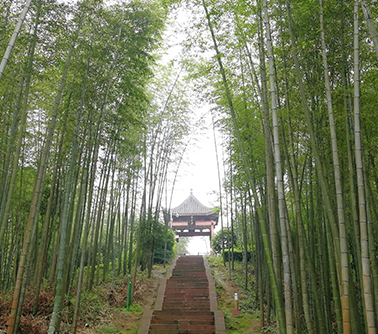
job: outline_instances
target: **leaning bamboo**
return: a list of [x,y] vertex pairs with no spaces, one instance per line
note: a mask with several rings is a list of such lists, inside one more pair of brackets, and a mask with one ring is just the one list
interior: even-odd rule
[[320,14],[321,42],[323,60],[325,88],[329,119],[330,130],[331,134],[332,152],[336,193],[340,239],[341,267],[341,281],[342,295],[341,302],[343,322],[343,333],[348,334],[351,332],[350,323],[349,288],[349,271],[348,248],[347,234],[346,230],[344,209],[341,176],[338,149],[334,116],[333,111],[330,83],[328,64],[326,50],[323,16],[323,7],[322,0],[319,0]]
[[208,25],[212,38],[222,80],[229,107],[234,130],[241,153],[246,174],[253,193],[259,218],[261,231],[262,232],[266,258],[268,266],[270,279],[273,292],[279,326],[281,334],[286,334],[285,316],[281,298],[278,292],[276,276],[272,262],[272,256],[267,231],[266,224],[260,203],[260,200],[257,194],[257,188],[253,177],[252,177],[248,162],[245,153],[244,145],[242,141],[241,136],[236,119],[236,112],[234,108],[228,81],[226,75],[226,73],[222,61],[222,55],[219,50],[217,39],[216,39],[205,0],[202,0],[202,2],[206,15]]
[[32,0],[27,0],[27,1],[17,23],[7,48],[0,64],[0,81],[4,72],[9,59],[12,51],[15,45],[17,38],[19,34],[26,15],[30,8]]
[[13,297],[11,313],[9,318],[8,325],[7,334],[13,334],[14,327],[16,318],[16,314],[19,302],[26,261],[26,254],[27,254],[30,242],[30,235],[37,211],[38,211],[38,199],[42,192],[45,174],[54,132],[59,107],[66,81],[69,67],[73,53],[77,35],[77,34],[67,56],[63,73],[54,104],[52,117],[50,121],[40,164],[36,180],[31,204],[30,211],[25,233],[23,245],[20,258],[19,267],[17,273],[17,278]]
[[363,168],[362,145],[362,137],[360,119],[360,96],[359,49],[359,25],[358,4],[358,0],[355,0],[354,7],[354,113],[355,153],[357,177],[358,198],[359,210],[360,235],[361,239],[361,257],[363,281],[363,291],[365,306],[365,310],[368,334],[376,333],[374,314],[374,301],[372,290],[371,275],[369,254],[368,235],[366,208],[365,189]]
[[289,256],[288,235],[289,231],[286,227],[285,214],[285,207],[286,205],[284,192],[282,168],[281,160],[278,125],[277,108],[277,100],[274,75],[274,65],[270,25],[266,0],[263,0],[263,6],[265,30],[266,34],[269,65],[269,78],[271,98],[271,108],[272,114],[274,153],[275,164],[277,185],[279,216],[281,236],[282,262],[284,276],[283,276],[285,304],[286,326],[287,334],[291,334],[294,332],[293,317],[293,308],[292,303],[290,261]]

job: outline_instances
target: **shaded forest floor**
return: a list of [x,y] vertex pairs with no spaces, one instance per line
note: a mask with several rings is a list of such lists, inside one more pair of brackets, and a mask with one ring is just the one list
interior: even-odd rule
[[[135,286],[134,304],[130,308],[130,312],[126,311],[128,279],[116,279],[113,291],[110,282],[100,284],[94,287],[93,292],[83,292],[80,310],[80,318],[77,333],[84,334],[101,334],[105,333],[126,334],[137,334],[144,308],[152,308],[156,298],[160,279],[165,276],[166,269],[159,265],[154,267],[151,279],[146,278],[146,273],[140,273]],[[227,333],[232,334],[237,333],[248,334],[275,333],[274,327],[260,328],[259,314],[253,299],[254,276],[250,276],[250,290],[246,293],[243,288],[243,269],[241,264],[235,263],[232,280],[229,280],[228,269],[223,266],[221,258],[210,257],[209,262],[216,285],[219,309],[224,310]],[[34,294],[30,291],[26,293],[19,334],[42,334],[47,333],[53,306],[54,291],[44,290],[40,295],[39,311],[36,316],[32,316]],[[12,294],[0,294],[0,333],[6,333],[6,326],[11,306]],[[71,333],[70,326],[72,320],[75,301],[75,296],[66,304],[62,314],[62,323],[59,333]],[[232,311],[234,307],[234,295],[235,291],[239,295],[241,315],[237,317],[232,317]]]
[[[258,305],[254,300],[255,277],[250,274],[248,278],[248,291],[246,292],[243,287],[244,283],[244,269],[241,263],[235,262],[235,267],[232,274],[232,280],[229,278],[228,267],[223,267],[222,257],[209,257],[209,263],[216,286],[218,301],[218,308],[224,312],[225,316],[226,329],[228,334],[251,334],[272,333],[276,333],[274,326],[266,325],[262,329],[260,325]],[[234,293],[238,293],[239,299],[239,309],[241,313],[238,317],[234,317],[232,314],[234,307]]]
[[[126,309],[127,299],[128,279],[116,279],[113,291],[111,288],[111,282],[102,283],[94,287],[93,292],[83,292],[80,307],[80,318],[77,333],[86,334],[113,333],[132,334],[136,334],[138,330],[140,320],[143,313],[142,307],[152,307],[156,297],[160,278],[164,277],[166,269],[161,266],[155,266],[152,275],[151,279],[146,278],[146,273],[140,273],[135,286],[134,302],[128,313]],[[25,301],[20,326],[19,334],[47,334],[50,319],[52,312],[54,299],[54,292],[49,290],[41,292],[40,297],[39,310],[37,316],[32,316],[32,312],[34,297],[33,291],[28,291],[25,297]],[[0,294],[0,333],[6,333],[6,326],[11,306],[12,294]],[[73,333],[70,329],[73,316],[75,297],[73,297],[66,305],[62,313],[62,321],[59,333]],[[76,291],[72,294],[75,296]]]

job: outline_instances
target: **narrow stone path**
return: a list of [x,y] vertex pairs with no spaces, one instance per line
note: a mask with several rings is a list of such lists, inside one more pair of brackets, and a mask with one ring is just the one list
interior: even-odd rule
[[138,334],[201,334],[226,334],[223,312],[217,310],[217,306],[215,286],[206,258],[201,256],[182,256],[177,259],[176,264],[172,272],[171,277],[169,273],[167,279],[160,282],[160,287],[156,302],[154,311],[146,312]]

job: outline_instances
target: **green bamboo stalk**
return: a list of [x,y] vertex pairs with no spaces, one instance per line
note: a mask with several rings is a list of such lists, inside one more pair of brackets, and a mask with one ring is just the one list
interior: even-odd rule
[[24,7],[22,12],[21,13],[18,21],[15,27],[14,31],[12,35],[9,43],[0,64],[0,81],[4,72],[8,61],[17,39],[26,16],[26,15],[30,8],[32,0],[27,0]]
[[222,57],[218,47],[218,44],[215,36],[205,0],[202,0],[202,2],[206,15],[208,25],[212,38],[223,83],[232,119],[234,130],[240,150],[243,161],[243,163],[247,177],[252,189],[256,205],[256,209],[258,213],[260,226],[263,237],[266,258],[269,270],[269,274],[275,302],[278,322],[281,334],[286,334],[286,328],[284,311],[281,299],[281,297],[278,292],[276,276],[273,268],[272,257],[267,231],[266,224],[258,196],[256,192],[257,189],[255,185],[254,179],[251,174],[246,156],[244,147],[237,124],[236,117],[236,113],[234,109],[231,94],[222,61]]
[[12,308],[8,323],[8,327],[7,334],[13,334],[14,327],[21,289],[26,260],[26,255],[29,247],[30,239],[30,235],[36,213],[38,209],[37,207],[38,199],[43,188],[44,178],[51,147],[53,135],[59,107],[68,72],[69,67],[74,50],[74,47],[80,27],[75,35],[73,44],[72,44],[66,59],[63,73],[56,97],[53,109],[53,114],[49,125],[45,143],[34,189],[32,201],[23,244],[17,275],[17,279],[12,304]]
[[71,189],[73,185],[73,180],[77,167],[77,163],[76,159],[78,152],[78,141],[82,115],[84,98],[86,91],[84,83],[81,101],[78,113],[74,132],[70,164],[65,192],[63,212],[63,217],[61,234],[59,255],[58,260],[57,271],[56,290],[53,311],[49,326],[48,334],[54,334],[59,311],[61,306],[62,292],[63,272],[66,248],[67,230],[68,220],[71,202],[71,195],[72,197]]
[[341,285],[342,291],[341,304],[342,308],[343,330],[343,334],[351,334],[350,319],[349,292],[349,262],[347,234],[346,230],[341,178],[339,158],[337,141],[335,123],[333,111],[330,84],[328,64],[326,50],[324,27],[323,18],[323,5],[322,0],[319,0],[320,14],[321,38],[324,71],[325,87],[329,119],[332,147],[332,153],[334,168],[334,173],[336,192],[340,240],[341,266]]
[[285,303],[286,329],[287,334],[291,334],[294,332],[293,317],[293,308],[292,304],[290,260],[289,255],[288,237],[289,230],[286,229],[285,214],[285,207],[286,205],[284,193],[283,179],[278,128],[277,103],[277,99],[275,87],[274,70],[274,65],[272,45],[269,19],[268,14],[267,4],[266,0],[263,0],[263,7],[265,28],[267,43],[269,66],[269,76],[271,99],[271,108],[272,114],[274,153],[275,164],[277,185],[279,216],[281,236],[282,260],[284,276],[283,275]]
[[354,118],[355,140],[355,153],[357,177],[358,198],[359,210],[360,233],[361,241],[361,257],[363,280],[363,288],[367,328],[368,334],[376,333],[374,314],[374,300],[372,288],[369,252],[368,229],[366,210],[365,188],[363,170],[362,137],[360,121],[360,96],[359,51],[359,28],[358,1],[356,0],[354,4]]

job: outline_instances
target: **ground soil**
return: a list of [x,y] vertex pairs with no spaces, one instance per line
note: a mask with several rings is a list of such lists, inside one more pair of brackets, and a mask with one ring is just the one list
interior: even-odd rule
[[[125,334],[136,334],[138,330],[140,320],[143,313],[143,308],[153,308],[157,292],[160,279],[165,276],[166,269],[161,266],[155,266],[150,279],[142,275],[137,278],[134,295],[134,301],[128,313],[126,309],[127,299],[127,291],[128,279],[116,279],[113,290],[110,283],[102,283],[95,287],[93,292],[82,298],[80,310],[80,319],[78,325],[77,333],[84,334],[114,333]],[[35,316],[31,316],[34,296],[32,291],[27,291],[25,298],[19,333],[22,334],[43,334],[47,333],[50,317],[52,310],[54,295],[54,291],[44,291],[40,293],[39,313]],[[0,333],[6,333],[7,324],[9,316],[9,311],[11,307],[11,295],[0,295]],[[73,309],[73,305],[69,301],[62,313],[62,320],[60,334],[71,333],[71,325]]]
[[218,265],[212,261],[209,261],[213,276],[215,280],[218,300],[218,308],[224,312],[225,316],[226,329],[228,334],[238,333],[243,334],[260,334],[261,325],[256,312],[252,310],[241,310],[241,314],[235,318],[232,314],[234,308],[234,294],[237,293],[241,302],[243,298],[247,298],[242,287],[238,285],[232,280],[229,277],[227,269],[222,265]]
[[83,334],[113,333],[122,334],[134,334],[138,333],[139,326],[143,313],[143,309],[153,309],[159,285],[159,282],[161,278],[165,277],[166,269],[161,266],[154,266],[151,279],[144,278],[139,281],[138,287],[134,295],[135,300],[134,305],[130,308],[130,312],[127,312],[125,308],[112,309],[107,312],[107,314],[102,314],[101,318],[98,324],[91,328],[82,327],[78,333]]
[[[166,269],[161,266],[155,266],[150,279],[142,276],[137,279],[134,296],[134,302],[128,313],[126,309],[127,291],[127,279],[116,281],[114,289],[110,289],[109,283],[96,287],[96,291],[86,301],[82,301],[81,308],[81,319],[78,325],[77,333],[86,334],[114,333],[119,334],[137,334],[144,308],[153,309],[159,285],[160,278],[165,277]],[[213,261],[209,261],[216,284],[218,303],[218,308],[224,312],[227,331],[228,334],[260,334],[260,324],[257,313],[252,310],[242,310],[241,316],[233,317],[231,312],[234,308],[234,293],[237,292],[241,298],[246,298],[242,288],[229,279],[227,269]],[[39,315],[35,317],[30,316],[33,303],[33,293],[28,293],[25,301],[20,333],[25,334],[43,334],[47,332],[54,292],[42,292],[42,307]],[[11,300],[10,296],[2,295],[0,299],[0,333],[6,329]],[[60,333],[70,333],[70,311],[72,315],[72,306],[67,305],[67,314],[63,314],[63,320]]]
[[[227,332],[229,334],[261,334],[260,320],[258,318],[258,313],[252,310],[242,310],[241,316],[235,317],[231,316],[234,308],[234,294],[236,291],[241,298],[247,298],[242,288],[236,284],[233,280],[229,279],[227,268],[222,265],[218,265],[210,260],[210,265],[216,284],[218,303],[218,308],[224,312]],[[109,327],[120,330],[111,333],[128,334],[137,334],[141,318],[143,313],[142,309],[146,308],[153,309],[154,304],[157,293],[160,278],[165,277],[165,269],[158,266],[154,268],[151,280],[144,280],[139,289],[144,293],[136,293],[137,297],[137,303],[141,307],[131,312],[127,312],[123,310],[113,310],[108,313],[103,315],[100,323],[95,328],[83,330],[79,333],[87,334],[110,333],[100,329],[105,329],[104,325],[109,325]]]

